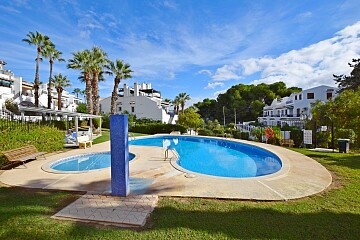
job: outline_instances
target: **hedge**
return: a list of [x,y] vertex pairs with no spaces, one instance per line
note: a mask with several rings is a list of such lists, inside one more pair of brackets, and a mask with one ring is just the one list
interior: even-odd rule
[[149,124],[137,124],[134,126],[129,127],[129,131],[137,133],[149,134],[168,133],[172,132],[173,131],[179,131],[182,133],[186,133],[186,128],[180,125],[165,124],[159,123],[151,123]]

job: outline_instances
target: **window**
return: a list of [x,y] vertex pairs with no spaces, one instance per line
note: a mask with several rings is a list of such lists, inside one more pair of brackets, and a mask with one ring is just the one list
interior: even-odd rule
[[300,93],[299,97],[299,100],[302,100],[302,95]]
[[297,95],[295,95],[295,100],[297,100]]
[[327,92],[327,99],[331,99],[332,97],[332,92]]
[[122,107],[118,107],[118,111],[121,112],[122,111]]
[[131,112],[134,113],[135,111],[135,109],[132,105],[131,110]]
[[314,99],[314,93],[307,93],[307,99]]

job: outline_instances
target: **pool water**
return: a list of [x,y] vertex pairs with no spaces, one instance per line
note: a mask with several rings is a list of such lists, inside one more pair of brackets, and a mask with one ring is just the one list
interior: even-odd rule
[[156,137],[142,138],[129,141],[130,145],[154,146],[172,149],[175,149],[179,156],[177,161],[178,165],[185,169],[193,172],[215,176],[239,178],[262,176],[274,173],[280,170],[282,166],[281,161],[276,155],[262,148],[250,145],[232,141],[200,137],[180,136],[158,136]]
[[[62,159],[50,165],[50,168],[55,170],[62,171],[80,172],[85,171],[96,170],[110,167],[111,165],[111,153],[109,152],[101,152],[99,153],[95,153],[80,155]],[[135,155],[131,153],[129,153],[129,161],[133,159]]]

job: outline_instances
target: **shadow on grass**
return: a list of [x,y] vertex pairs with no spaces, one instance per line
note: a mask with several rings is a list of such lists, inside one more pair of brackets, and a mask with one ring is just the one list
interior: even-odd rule
[[319,159],[325,163],[331,165],[343,166],[348,168],[355,169],[360,169],[360,154],[356,154],[336,153],[312,153],[306,152],[306,155],[311,158],[315,159]]
[[220,235],[232,238],[265,238],[296,239],[355,239],[360,234],[360,230],[358,224],[360,221],[360,215],[351,213],[335,213],[327,211],[321,211],[313,213],[301,213],[297,214],[293,213],[280,212],[270,208],[262,208],[264,209],[244,207],[236,210],[226,211],[227,210],[194,211],[180,210],[173,207],[163,207],[155,210],[154,216],[155,224],[154,229],[166,229],[167,231],[182,228],[190,229],[200,232],[205,232],[211,235]]
[[0,239],[112,239],[116,238],[137,239],[197,239],[201,238],[210,239],[228,238],[233,239],[270,239],[356,239],[360,234],[359,224],[360,220],[360,213],[337,212],[327,209],[319,209],[308,207],[302,210],[301,205],[293,204],[295,209],[290,210],[282,210],[281,206],[289,203],[263,203],[259,206],[255,203],[249,203],[238,201],[224,201],[200,199],[163,199],[164,203],[155,209],[149,221],[152,225],[147,225],[144,229],[137,231],[112,227],[99,227],[92,225],[52,219],[49,217],[79,197],[81,193],[76,193],[32,190],[13,187],[7,188],[0,188]]

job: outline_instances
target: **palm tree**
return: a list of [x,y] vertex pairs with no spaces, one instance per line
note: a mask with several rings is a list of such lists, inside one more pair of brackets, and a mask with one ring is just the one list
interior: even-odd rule
[[37,48],[36,68],[35,75],[34,85],[35,105],[37,108],[39,105],[39,84],[40,86],[39,77],[39,63],[41,60],[41,55],[42,49],[46,47],[46,46],[53,45],[48,36],[42,34],[36,31],[36,33],[30,32],[27,35],[28,38],[24,39],[21,40],[25,42],[26,42],[30,45],[35,45]]
[[116,103],[118,96],[118,87],[122,78],[123,79],[125,80],[132,77],[131,74],[133,72],[130,68],[130,64],[125,63],[121,60],[116,59],[116,61],[114,62],[110,62],[108,68],[110,72],[111,75],[115,75],[114,81],[114,85],[111,98],[111,107],[110,114],[114,114],[115,112]]
[[179,110],[180,100],[178,96],[176,96],[174,100],[173,99],[172,103],[174,106],[174,113],[177,114],[179,113]]
[[49,76],[48,89],[47,87],[48,93],[48,101],[47,106],[49,110],[51,107],[52,98],[51,93],[51,87],[52,73],[54,60],[56,60],[60,62],[64,62],[65,61],[62,57],[61,59],[62,52],[59,51],[55,49],[55,45],[48,45],[43,48],[42,55],[47,58],[49,58],[50,67]]
[[178,96],[181,107],[182,113],[184,113],[184,109],[186,101],[187,101],[191,99],[189,95],[184,92],[182,94],[181,92]]
[[82,90],[79,88],[74,88],[72,93],[76,95],[77,99],[80,93],[81,95]]
[[[98,116],[99,112],[99,92],[98,83],[100,80],[98,76],[104,74],[103,70],[108,63],[109,61],[107,58],[107,53],[104,52],[101,48],[94,46],[91,51],[91,59],[92,57],[91,64],[92,78],[91,83],[92,87],[93,107],[93,114]],[[102,75],[102,79],[104,79],[103,77]]]
[[54,86],[58,94],[58,110],[61,110],[62,106],[61,97],[62,97],[62,93],[65,87],[67,87],[71,86],[70,81],[66,78],[68,77],[61,75],[63,74],[58,74],[53,76],[55,77],[52,79],[52,83]]
[[93,103],[91,80],[91,52],[88,50],[81,50],[83,51],[78,51],[74,53],[73,54],[73,59],[70,59],[67,68],[74,69],[76,69],[82,71],[84,82],[85,80],[86,86],[85,90],[87,109],[88,113],[93,113]]

